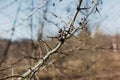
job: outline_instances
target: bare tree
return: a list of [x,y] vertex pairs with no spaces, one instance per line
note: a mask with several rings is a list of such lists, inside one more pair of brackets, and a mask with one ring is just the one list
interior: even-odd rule
[[[0,80],[12,78],[14,77],[15,78],[18,80],[30,79],[31,80],[35,77],[35,75],[43,66],[47,64],[48,65],[53,63],[55,61],[49,61],[49,63],[46,63],[49,58],[55,54],[60,54],[59,51],[59,50],[66,41],[73,36],[74,36],[74,34],[81,30],[82,31],[88,30],[87,29],[86,25],[87,27],[88,20],[87,20],[89,16],[93,13],[95,12],[93,11],[98,11],[96,2],[92,1],[93,6],[90,8],[88,6],[83,7],[82,5],[85,5],[81,3],[85,0],[78,0],[76,8],[71,18],[67,23],[59,16],[58,16],[53,12],[49,12],[49,4],[53,1],[45,0],[39,2],[42,4],[37,5],[39,6],[34,7],[34,0],[31,0],[31,4],[32,8],[30,8],[30,12],[29,13],[20,23],[16,25],[17,18],[15,20],[12,30],[15,30],[16,27],[23,24],[25,21],[29,21],[28,23],[30,28],[31,34],[31,43],[32,50],[30,54],[32,54],[29,56],[25,56],[18,60],[17,61],[6,68],[0,70],[1,71],[7,70],[10,69],[19,62],[23,60],[28,58],[32,61],[33,61],[29,69],[26,69],[26,71],[17,75],[8,76],[0,79]],[[56,39],[56,42],[53,44],[56,46],[52,46],[47,43],[43,38],[43,29],[45,26],[45,21],[53,24],[58,27],[57,35],[55,36],[46,36],[51,39]],[[37,37],[36,44],[34,44],[34,39],[33,30],[35,30],[34,19],[39,20],[40,20],[40,17],[41,15],[39,15],[40,11],[38,10],[41,10],[43,14],[42,15],[43,21],[38,21],[40,22],[39,25],[38,24],[40,30],[37,31],[39,31]],[[41,46],[40,42],[42,42],[44,44],[46,52],[44,50],[44,55],[40,56],[40,58],[36,57],[35,54],[36,49],[35,49],[36,45],[37,45],[37,49],[38,48],[40,52],[42,49],[40,50],[40,45]],[[61,27],[53,21],[46,19],[48,18],[47,14],[49,14],[57,18],[61,21],[59,24],[62,22],[64,23],[65,27]],[[85,15],[78,20],[79,22],[76,26],[75,24],[77,21],[78,16],[80,16],[79,13],[84,13],[86,11],[88,14],[86,15]],[[39,19],[37,19],[33,16],[35,16],[39,17]],[[54,1],[53,4],[54,7],[56,5]],[[43,5],[44,7],[46,9],[43,9]],[[89,8],[90,10],[89,13],[88,12]],[[39,14],[37,16],[36,13],[38,13]],[[18,10],[17,17],[19,12]],[[4,51],[7,51],[6,53],[9,51],[6,50]],[[62,0],[60,0],[61,3]],[[14,35],[14,33],[11,34]],[[50,28],[52,27],[47,27]],[[30,21],[30,25],[29,23]],[[41,26],[40,24],[41,22]],[[2,60],[1,62],[3,62]]]

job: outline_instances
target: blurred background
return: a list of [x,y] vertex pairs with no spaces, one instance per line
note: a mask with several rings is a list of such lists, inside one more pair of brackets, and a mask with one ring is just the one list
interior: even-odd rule
[[[83,0],[81,7],[90,8],[80,12],[73,26],[77,26],[82,18],[83,18],[91,12],[93,6],[92,1],[96,2],[97,7],[93,11],[87,19],[88,22],[86,26],[86,31],[78,31],[75,35],[65,42],[63,46],[57,51],[62,54],[57,54],[50,57],[47,61],[48,64],[43,67],[40,71],[38,71],[34,77],[34,80],[119,80],[120,78],[120,41],[120,9],[119,0]],[[1,78],[7,75],[21,74],[29,67],[39,60],[38,59],[45,55],[49,51],[56,46],[58,40],[49,38],[47,37],[55,37],[58,33],[58,29],[66,29],[68,24],[72,17],[76,9],[79,0],[22,0],[0,0],[0,78]],[[8,69],[3,70],[1,69],[6,68],[9,66],[13,66]],[[46,48],[46,42],[49,47],[51,48]],[[51,61],[53,64],[48,65]],[[45,41],[38,41],[43,40]]]

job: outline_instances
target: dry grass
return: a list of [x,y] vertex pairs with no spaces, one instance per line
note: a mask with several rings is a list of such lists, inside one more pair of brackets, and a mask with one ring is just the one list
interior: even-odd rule
[[[114,37],[108,36],[101,36],[90,40],[86,39],[82,41],[80,39],[72,38],[64,44],[60,50],[61,51],[63,51],[73,49],[75,49],[67,52],[65,53],[67,54],[59,54],[51,56],[49,60],[46,62],[51,62],[49,61],[54,60],[56,61],[52,64],[47,66],[35,74],[41,80],[120,80],[120,52],[118,49],[117,53],[114,53],[112,49],[110,49],[112,44],[112,38]],[[8,65],[9,65],[18,59],[25,55],[30,55],[30,49],[31,49],[29,40],[25,42],[17,42],[11,45],[10,52],[9,50],[8,56],[5,63],[4,64],[1,68],[5,67]],[[30,64],[29,63],[28,59],[25,59],[14,66],[14,74],[19,74],[25,71],[25,69],[29,67]],[[11,70],[6,70],[8,71],[0,72],[0,77],[2,77],[6,75],[10,75],[11,74]],[[56,46],[52,44],[55,42],[48,41],[48,42],[52,47]],[[100,48],[104,48],[107,50],[95,49],[91,49],[96,47]],[[4,40],[2,43],[0,43],[3,46],[5,46],[5,44],[3,44]],[[120,42],[118,42],[118,47],[119,49],[119,44]],[[3,52],[2,48],[1,51],[2,52]],[[42,49],[45,50],[44,48]],[[120,41],[119,39],[118,41]],[[44,52],[46,51],[42,51]],[[86,41],[87,40],[89,41]]]

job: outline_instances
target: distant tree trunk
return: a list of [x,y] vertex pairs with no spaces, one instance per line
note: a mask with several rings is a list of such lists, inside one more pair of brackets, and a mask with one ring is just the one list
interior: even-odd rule
[[[30,24],[29,22],[30,27],[31,35],[30,33],[31,37],[31,54],[29,54],[33,57],[35,57],[35,48],[34,41],[34,37],[33,33],[34,29],[33,26],[34,28],[33,19],[33,14],[30,18]],[[31,7],[30,11],[33,11],[34,7],[34,0],[31,0]],[[34,60],[30,60],[30,65],[33,65],[34,64]]]
[[112,48],[114,53],[117,53],[118,46],[117,41],[117,34],[114,38],[113,36],[112,43]]
[[[43,17],[42,22],[40,18],[41,15],[39,15],[39,26],[40,26],[38,34],[37,42],[38,42],[43,39],[43,32],[45,23],[44,18],[46,17],[47,9],[48,11],[48,7],[47,3],[43,12],[42,16],[43,14]],[[39,56],[40,57],[42,57],[42,47],[39,46],[38,48]]]

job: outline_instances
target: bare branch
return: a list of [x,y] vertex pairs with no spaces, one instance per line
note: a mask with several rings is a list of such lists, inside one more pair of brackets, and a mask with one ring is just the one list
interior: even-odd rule
[[49,57],[49,56],[56,52],[60,47],[61,47],[62,43],[61,41],[54,49],[49,52],[41,59],[30,69],[23,74],[24,75],[20,75],[23,77],[20,77],[16,80],[21,80],[25,78],[30,74],[32,74],[30,73],[37,70],[43,65],[44,61],[46,61]]
[[50,49],[51,51],[52,49],[52,47],[47,43],[43,40],[39,40],[44,43],[44,45]]
[[73,24],[77,16],[79,11],[80,11],[80,7],[82,2],[82,0],[79,0],[79,3],[73,17],[71,21],[70,20],[70,24],[68,26],[69,29],[67,30],[69,30],[67,34],[66,32],[66,35],[62,35],[62,40],[60,40],[56,47],[50,51],[41,59],[32,67],[30,68],[32,69],[30,69],[20,76],[23,76],[21,77],[20,77],[16,80],[22,80],[28,76],[30,74],[37,71],[43,64],[45,60],[46,61],[49,57],[50,56],[56,52],[57,52],[57,50],[61,47],[65,40],[69,38],[70,36],[71,38],[71,34],[69,34],[69,31],[73,30],[70,28],[73,28]]
[[35,60],[39,60],[41,58],[38,58],[30,56],[25,56],[21,58],[14,62],[9,66],[5,68],[1,69],[0,70],[1,71],[7,70],[13,68],[13,66],[14,66],[20,62],[21,61],[27,58]]
[[13,76],[7,76],[3,78],[0,78],[0,80],[4,80],[12,78],[22,77],[23,76],[15,75]]
[[[56,54],[59,48],[60,50],[60,48],[66,40],[70,38],[70,37],[74,35],[75,32],[77,32],[77,30],[82,29],[82,28],[78,26],[76,29],[72,29],[74,28],[74,23],[76,19],[79,12],[79,11],[84,10],[89,8],[80,8],[83,0],[79,0],[78,5],[76,11],[75,11],[73,16],[71,20],[70,21],[70,22],[67,27],[69,28],[66,30],[62,30],[60,33],[59,31],[60,37],[56,37],[59,38],[60,38],[58,43],[55,48],[52,49],[53,48],[49,47],[45,42],[45,45],[51,49],[49,52],[46,53],[46,55],[39,59],[38,62],[37,62],[32,66],[27,71],[17,78],[17,80],[24,80],[26,77],[31,76],[30,78],[32,78],[37,71],[44,65],[45,61],[47,61],[51,55],[55,54],[55,52]],[[33,10],[23,21],[28,19],[32,14],[33,16],[34,11],[35,13],[37,9],[38,9],[45,4],[48,0],[47,0],[44,2],[45,3],[41,5]],[[90,14],[86,16],[86,17],[83,21],[81,25],[84,26],[86,26],[87,22],[86,24],[86,19],[91,13]],[[70,51],[74,50],[73,48],[72,50],[68,50]],[[56,16],[55,14],[54,16]]]
[[0,8],[1,9],[3,10],[4,9],[12,5],[19,0],[13,0],[13,1],[6,5]]
[[0,62],[0,66],[1,66],[3,62],[4,62],[9,50],[10,46],[12,42],[11,41],[13,38],[15,31],[15,26],[17,22],[18,17],[20,10],[22,2],[22,0],[21,1],[21,2],[19,6],[18,7],[15,19],[13,23],[12,32],[10,38],[10,40],[9,40],[6,48],[3,54],[2,58]]
[[46,0],[44,1],[40,4],[38,4],[40,5],[36,7],[23,19],[22,20],[19,24],[16,24],[15,27],[9,30],[6,31],[8,32],[12,30],[21,25],[33,15],[36,11],[44,6],[48,1],[49,0]]
[[74,14],[72,19],[68,25],[68,26],[70,33],[73,29],[74,22],[80,10],[80,6],[81,6],[83,0],[79,0],[77,8]]

